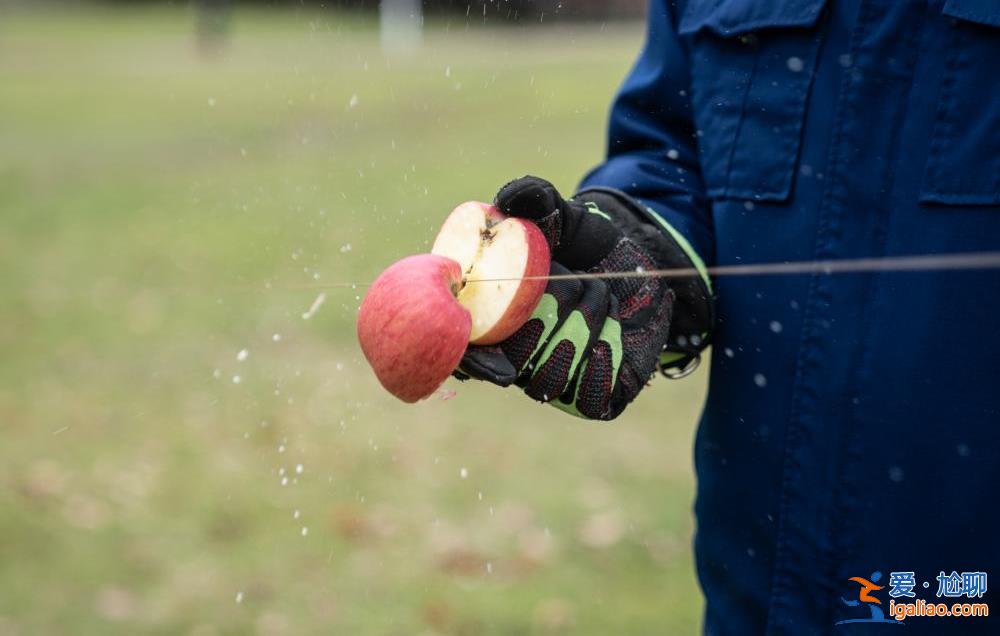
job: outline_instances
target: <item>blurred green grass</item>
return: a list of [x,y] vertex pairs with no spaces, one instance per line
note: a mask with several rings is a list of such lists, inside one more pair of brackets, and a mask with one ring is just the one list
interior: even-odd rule
[[[691,436],[704,393],[704,376],[676,384],[660,380],[614,425],[581,422],[508,391],[448,381],[456,396],[404,407],[380,390],[355,346],[353,324],[360,290],[321,288],[324,283],[370,280],[393,259],[425,249],[444,215],[460,200],[489,198],[502,182],[525,173],[545,174],[566,191],[601,157],[607,104],[642,40],[639,26],[495,29],[460,22],[430,24],[418,53],[386,59],[373,24],[333,13],[238,11],[228,47],[212,60],[196,54],[191,15],[180,9],[7,12],[0,21],[0,486],[0,634],[674,634],[695,632],[701,609],[691,559]],[[301,316],[322,290],[327,300],[310,321]]]

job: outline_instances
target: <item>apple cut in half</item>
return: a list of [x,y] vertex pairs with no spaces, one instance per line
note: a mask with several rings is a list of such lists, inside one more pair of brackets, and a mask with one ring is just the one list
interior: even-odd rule
[[462,284],[457,293],[457,302],[468,310],[472,321],[469,343],[480,345],[497,344],[510,336],[526,322],[539,303],[546,286],[544,276],[548,275],[550,266],[550,250],[543,234],[535,224],[528,220],[505,216],[494,206],[479,202],[466,202],[457,207],[446,219],[432,247],[432,253],[452,259],[459,264],[462,274]]
[[489,204],[473,202],[460,205],[447,218],[430,253],[406,257],[387,268],[372,284],[359,307],[357,334],[362,351],[383,387],[404,402],[415,402],[432,395],[456,368],[469,344],[495,344],[509,337],[529,319],[539,302],[547,283],[543,277],[549,273],[550,259],[548,244],[538,227],[526,220],[506,217]]

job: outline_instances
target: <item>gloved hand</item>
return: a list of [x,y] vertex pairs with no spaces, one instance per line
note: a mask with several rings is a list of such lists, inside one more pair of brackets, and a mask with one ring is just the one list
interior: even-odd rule
[[686,365],[705,347],[712,320],[711,290],[701,262],[684,240],[654,214],[623,193],[608,189],[590,189],[569,200],[563,199],[551,183],[529,175],[506,184],[498,193],[494,204],[507,215],[530,219],[540,227],[552,250],[551,274],[630,272],[668,268],[697,268],[698,274],[672,280],[658,277],[572,278],[551,280],[535,313],[513,336],[495,346],[469,346],[455,374],[460,380],[472,377],[505,386],[516,383],[533,399],[549,403],[581,417],[606,420],[616,418],[648,382],[660,362],[662,368]]

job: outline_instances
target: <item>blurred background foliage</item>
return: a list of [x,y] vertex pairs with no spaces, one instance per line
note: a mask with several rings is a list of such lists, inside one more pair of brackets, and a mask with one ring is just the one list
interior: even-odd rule
[[[646,4],[645,0],[407,0],[419,5],[423,11],[433,15],[454,15],[485,18],[492,22],[505,22],[516,23],[600,20],[630,20],[642,17]],[[63,0],[64,3],[101,3],[113,6],[158,5],[177,6],[195,5],[236,6],[257,6],[281,8],[306,8],[310,10],[322,10],[331,9],[339,12],[376,13],[383,0],[186,0],[94,0]],[[39,0],[5,0],[24,4],[35,3]],[[392,3],[399,0],[385,0]]]
[[421,44],[403,56],[382,51],[376,16],[309,7],[236,6],[212,47],[199,46],[192,6],[143,3],[128,7],[105,4],[5,5],[0,21],[0,508],[0,634],[678,634],[695,632],[701,609],[691,561],[691,436],[704,391],[704,375],[676,384],[659,379],[622,418],[611,425],[581,422],[510,391],[450,381],[440,395],[416,406],[401,405],[380,389],[356,347],[353,322],[362,289],[327,287],[332,283],[369,281],[392,260],[426,249],[444,215],[459,201],[490,198],[500,184],[525,172],[546,175],[567,191],[602,154],[607,103],[641,44],[641,24],[603,22],[511,30],[460,15],[428,17]]

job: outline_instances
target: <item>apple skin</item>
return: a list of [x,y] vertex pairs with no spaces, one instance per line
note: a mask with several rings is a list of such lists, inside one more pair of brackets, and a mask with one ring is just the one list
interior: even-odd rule
[[[518,289],[502,317],[494,326],[485,333],[471,341],[471,344],[482,345],[496,344],[510,337],[528,321],[540,301],[548,282],[545,278],[529,279],[532,277],[544,277],[550,273],[551,259],[549,246],[541,230],[532,221],[508,216],[508,220],[521,225],[528,245],[528,256],[522,276],[528,279],[522,280]],[[504,217],[499,211],[493,208],[499,216]]]
[[357,322],[357,334],[363,352],[382,385],[391,393],[405,402],[412,403],[427,397],[434,393],[458,365],[467,346],[471,330],[471,314],[456,301],[455,292],[462,284],[461,266],[454,260],[438,255],[424,254],[407,257],[390,266],[375,280],[362,301]]

